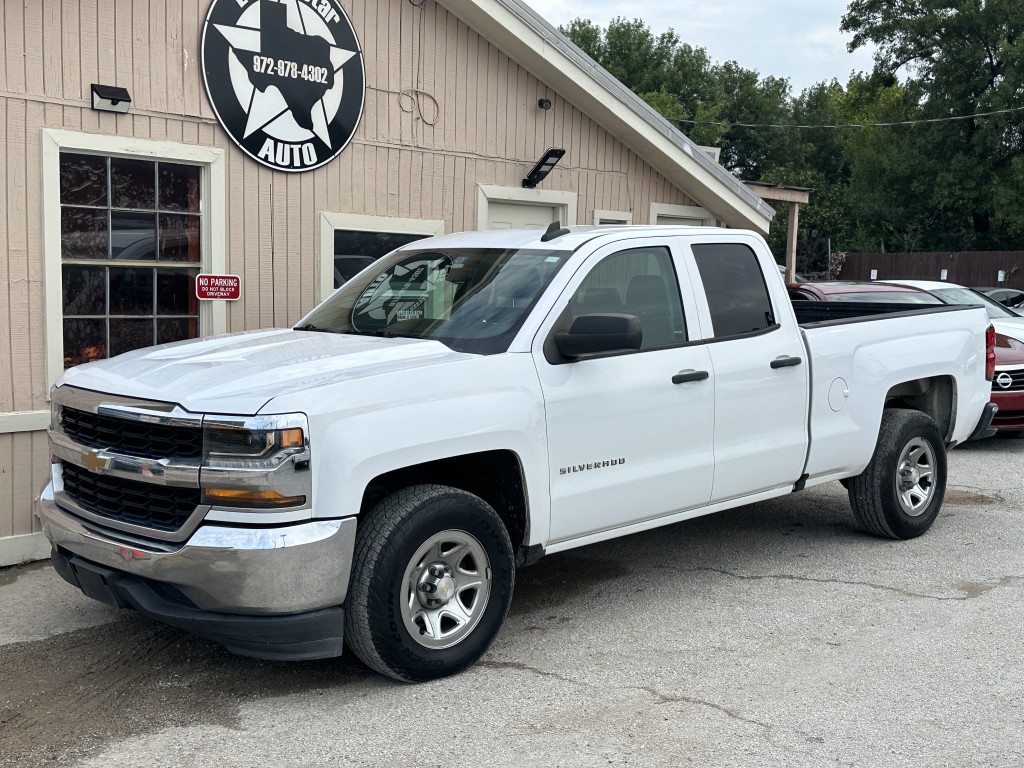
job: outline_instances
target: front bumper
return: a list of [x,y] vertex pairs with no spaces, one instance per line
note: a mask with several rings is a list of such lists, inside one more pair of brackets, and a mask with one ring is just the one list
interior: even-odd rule
[[132,608],[151,618],[222,644],[230,651],[239,655],[278,660],[306,660],[338,656],[343,652],[344,608],[338,606],[297,614],[253,616],[204,611],[195,607],[166,585],[89,562],[59,547],[54,547],[51,559],[55,569],[66,581],[82,590],[85,595],[120,608]]
[[993,386],[992,397],[992,402],[998,405],[998,411],[993,419],[992,426],[998,431],[1024,431],[1024,391],[1001,391]]
[[151,617],[223,643],[233,652],[269,658],[319,658],[341,654],[343,609],[354,547],[356,518],[322,520],[271,528],[242,528],[203,524],[183,545],[147,540],[104,528],[66,512],[55,502],[51,484],[41,494],[39,512],[44,533],[54,546],[53,562],[61,576],[90,596],[120,607],[131,607]]

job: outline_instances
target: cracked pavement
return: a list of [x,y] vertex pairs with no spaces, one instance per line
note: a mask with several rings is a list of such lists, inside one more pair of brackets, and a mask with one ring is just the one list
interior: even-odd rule
[[934,528],[919,540],[893,543],[857,531],[843,489],[837,484],[552,556],[519,573],[509,621],[483,661],[457,677],[414,687],[371,674],[351,658],[286,665],[234,657],[214,645],[128,612],[112,610],[75,593],[45,563],[0,570],[0,766],[70,765],[247,766],[610,766],[1007,766],[1024,765],[1024,599],[1024,440],[990,440],[952,451],[946,504]]

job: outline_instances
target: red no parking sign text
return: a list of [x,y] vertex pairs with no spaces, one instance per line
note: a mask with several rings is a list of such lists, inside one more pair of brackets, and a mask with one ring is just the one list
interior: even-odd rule
[[239,276],[232,275],[198,274],[196,278],[196,297],[201,300],[239,300],[241,293],[241,282]]

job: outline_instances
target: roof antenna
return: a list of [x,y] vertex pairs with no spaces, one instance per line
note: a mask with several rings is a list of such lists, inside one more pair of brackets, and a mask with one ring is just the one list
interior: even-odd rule
[[541,242],[548,242],[559,237],[570,233],[569,229],[562,227],[559,221],[555,219],[549,226],[545,232],[540,238]]

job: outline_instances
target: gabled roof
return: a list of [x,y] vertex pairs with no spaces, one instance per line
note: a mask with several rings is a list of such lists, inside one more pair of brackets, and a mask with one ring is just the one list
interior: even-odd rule
[[619,139],[703,207],[728,226],[767,232],[775,211],[702,151],[698,146],[570,41],[521,0],[441,0],[444,6],[541,81]]

